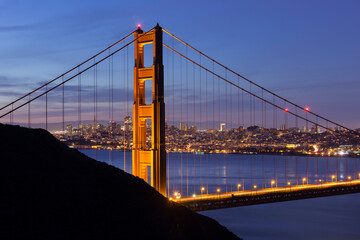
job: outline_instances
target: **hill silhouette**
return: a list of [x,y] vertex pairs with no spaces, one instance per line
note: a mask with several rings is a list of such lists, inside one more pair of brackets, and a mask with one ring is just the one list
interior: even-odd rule
[[29,129],[21,127],[0,124],[0,239],[151,239],[240,239],[214,220],[191,211],[184,207],[165,198],[142,180],[114,167],[92,159],[74,149],[69,148],[43,129]]

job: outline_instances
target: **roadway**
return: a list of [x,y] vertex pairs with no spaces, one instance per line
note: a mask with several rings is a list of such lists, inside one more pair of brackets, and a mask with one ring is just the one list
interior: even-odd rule
[[302,199],[337,195],[341,194],[354,193],[360,192],[360,179],[355,180],[327,182],[315,184],[307,184],[292,186],[267,188],[265,189],[258,189],[242,191],[236,191],[224,193],[205,194],[196,196],[176,198],[172,200],[185,206],[193,210],[198,211],[232,207],[267,203]]

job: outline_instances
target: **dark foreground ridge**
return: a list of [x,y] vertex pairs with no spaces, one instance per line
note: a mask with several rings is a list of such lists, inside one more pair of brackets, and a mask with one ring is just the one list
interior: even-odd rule
[[51,134],[44,130],[25,128],[0,124],[0,239],[150,239],[240,239],[214,220],[191,211],[184,207],[165,198],[142,180],[126,173],[121,170],[90,158],[56,140]]

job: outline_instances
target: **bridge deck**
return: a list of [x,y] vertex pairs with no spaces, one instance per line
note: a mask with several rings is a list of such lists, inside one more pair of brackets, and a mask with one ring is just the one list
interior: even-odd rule
[[353,181],[339,182],[334,182],[318,184],[292,186],[245,191],[239,191],[220,194],[210,194],[193,197],[187,197],[173,200],[187,207],[192,210],[197,211],[211,210],[224,208],[237,207],[242,206],[277,202],[295,200],[311,198],[337,195],[355,193],[360,193],[360,180],[351,180]]

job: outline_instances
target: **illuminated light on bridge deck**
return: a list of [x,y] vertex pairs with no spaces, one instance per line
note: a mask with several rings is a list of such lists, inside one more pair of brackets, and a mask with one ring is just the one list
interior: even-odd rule
[[281,187],[261,189],[257,189],[255,184],[253,190],[249,190],[238,192],[217,193],[194,197],[185,197],[181,199],[175,200],[177,202],[193,210],[198,211],[223,208],[258,204],[262,204],[266,202],[275,202],[287,200],[305,199],[308,198],[324,196],[329,196],[347,193],[355,193],[360,191],[360,180],[332,182],[322,182],[317,184],[299,185],[291,186],[291,182],[288,182],[289,187]]
[[304,186],[304,182],[308,179],[304,178],[302,179],[302,183]]
[[273,179],[271,182],[271,188],[274,187],[272,186],[276,183]]

